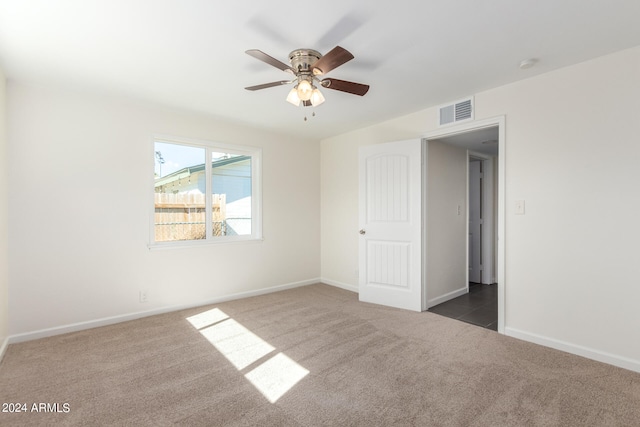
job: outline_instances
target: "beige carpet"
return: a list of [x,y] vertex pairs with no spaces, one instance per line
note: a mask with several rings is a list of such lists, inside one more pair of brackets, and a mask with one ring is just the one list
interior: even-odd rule
[[[354,293],[324,285],[314,285],[283,292],[176,312],[124,323],[10,346],[0,367],[0,403],[27,403],[27,413],[0,413],[0,425],[115,425],[150,426],[173,425],[236,426],[583,426],[640,426],[640,374],[635,373],[500,335],[496,333],[430,313],[416,313],[359,303]],[[44,403],[45,412],[32,412],[33,404]]]

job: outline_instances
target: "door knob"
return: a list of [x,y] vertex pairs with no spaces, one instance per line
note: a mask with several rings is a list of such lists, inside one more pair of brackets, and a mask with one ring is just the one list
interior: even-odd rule
[[364,229],[360,229],[359,232],[359,234],[363,235],[367,233],[366,232]]

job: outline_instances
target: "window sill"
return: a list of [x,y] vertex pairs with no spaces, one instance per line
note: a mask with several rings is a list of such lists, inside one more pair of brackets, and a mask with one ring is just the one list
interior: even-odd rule
[[250,236],[246,237],[242,237],[222,238],[210,240],[177,241],[150,243],[147,246],[150,251],[160,250],[194,248],[198,247],[215,246],[234,244],[241,244],[260,243],[264,241],[264,237],[257,237]]

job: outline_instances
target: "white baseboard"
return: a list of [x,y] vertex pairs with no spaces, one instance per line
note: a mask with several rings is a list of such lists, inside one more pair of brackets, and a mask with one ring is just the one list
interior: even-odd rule
[[563,351],[608,364],[636,372],[640,372],[640,361],[631,359],[605,352],[582,346],[573,344],[508,327],[505,327],[505,335],[548,347]]
[[9,337],[6,337],[0,346],[0,361],[1,363],[3,359],[9,344]]
[[445,302],[452,299],[465,294],[469,292],[467,286],[462,288],[448,293],[439,297],[431,299],[427,301],[427,309],[437,305]]
[[319,283],[321,282],[320,278],[315,278],[302,281],[250,291],[231,294],[211,299],[189,304],[175,305],[162,307],[150,310],[80,322],[61,326],[24,333],[12,335],[8,337],[2,350],[9,344],[17,343],[57,335],[89,329],[109,325],[159,314],[218,303],[276,292]]
[[321,278],[320,281],[325,284],[343,289],[353,292],[358,293],[360,289],[356,286],[352,285],[326,278]]

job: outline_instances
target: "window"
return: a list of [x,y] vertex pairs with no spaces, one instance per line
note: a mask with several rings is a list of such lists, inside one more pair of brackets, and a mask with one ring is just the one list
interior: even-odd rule
[[260,207],[260,178],[261,151],[255,148],[206,142],[156,138],[154,142],[154,206],[151,236],[151,246],[171,246],[188,244],[261,239]]

